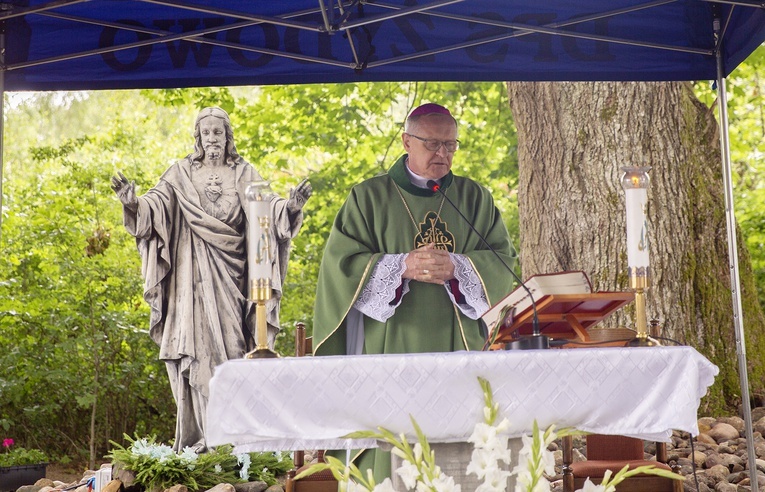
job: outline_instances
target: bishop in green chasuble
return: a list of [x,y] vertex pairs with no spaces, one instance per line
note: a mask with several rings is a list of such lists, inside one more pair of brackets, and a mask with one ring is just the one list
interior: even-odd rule
[[[481,350],[486,340],[480,315],[512,290],[513,278],[499,260],[441,193],[431,191],[427,183],[433,180],[507,264],[512,265],[516,257],[505,226],[489,191],[470,179],[451,173],[452,158],[459,144],[457,122],[445,107],[425,103],[408,116],[402,142],[406,153],[384,174],[367,180],[355,186],[335,219],[321,263],[315,304],[313,333],[315,355],[410,353]],[[376,449],[353,453],[354,461],[362,472],[372,468],[377,484],[391,476],[390,454]],[[345,452],[336,452],[335,457],[345,459]]]
[[[512,276],[452,206],[438,193],[417,187],[410,182],[404,167],[405,155],[393,165],[387,174],[375,177],[355,186],[336,217],[321,264],[316,299],[314,323],[314,342],[316,355],[347,354],[347,318],[382,254],[404,254],[430,243],[441,249],[464,256],[473,268],[479,283],[486,295],[487,307],[497,302],[513,288]],[[363,347],[360,353],[378,354],[386,353],[439,352],[461,350],[481,350],[485,341],[480,319],[471,319],[456,306],[448,294],[449,286],[413,281],[408,281],[408,293],[403,295],[394,315],[382,322],[363,316]],[[450,171],[443,179],[441,188],[499,254],[509,266],[515,261],[515,253],[500,215],[488,190],[469,179],[453,175]]]

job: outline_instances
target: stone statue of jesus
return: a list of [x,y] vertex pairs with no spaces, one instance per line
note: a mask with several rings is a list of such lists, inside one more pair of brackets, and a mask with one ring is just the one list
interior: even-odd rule
[[[229,115],[219,107],[207,107],[198,114],[194,131],[194,152],[173,164],[147,194],[137,197],[134,184],[121,173],[112,178],[112,186],[123,206],[124,226],[135,237],[142,260],[145,299],[150,306],[150,336],[159,346],[159,358],[165,361],[177,409],[174,449],[179,452],[188,446],[198,452],[206,450],[204,432],[210,379],[216,366],[229,359],[240,358],[255,347],[255,306],[247,297],[247,247],[248,209],[244,191],[252,181],[263,181],[258,172],[236,152]],[[290,243],[302,226],[302,208],[312,192],[310,182],[304,180],[291,191],[288,199],[270,195],[272,219],[270,238],[272,265],[272,297],[267,303],[268,340],[271,349],[279,328],[279,308],[289,256]]]

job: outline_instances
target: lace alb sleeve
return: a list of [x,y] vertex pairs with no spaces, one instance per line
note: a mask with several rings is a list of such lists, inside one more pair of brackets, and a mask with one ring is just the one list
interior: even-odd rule
[[459,289],[464,297],[464,304],[457,304],[447,283],[446,289],[450,297],[460,310],[464,314],[472,319],[477,319],[489,309],[488,301],[481,282],[470,261],[463,255],[450,253],[450,257],[455,268],[454,274],[459,284]]
[[400,254],[384,254],[376,264],[370,277],[356,301],[353,307],[365,315],[380,322],[384,322],[394,314],[403,297],[409,290],[408,280],[404,280],[402,296],[394,306],[390,304],[395,298],[397,289],[402,283],[402,275],[406,269],[405,263],[408,253]]

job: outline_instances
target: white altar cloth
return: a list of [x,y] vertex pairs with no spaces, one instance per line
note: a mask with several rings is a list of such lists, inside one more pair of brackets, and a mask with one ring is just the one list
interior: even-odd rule
[[673,428],[698,435],[697,409],[719,369],[691,347],[647,347],[643,348],[595,348],[577,349],[310,357],[227,361],[218,367],[210,383],[206,437],[208,445],[234,444],[236,452],[376,447],[375,441],[343,439],[346,434],[360,430],[376,430],[378,426],[414,437],[410,414],[431,442],[465,442],[478,422],[483,420],[484,399],[477,377],[490,381],[501,416],[509,418],[511,438],[530,432],[535,418],[542,429],[551,424],[591,432],[626,435],[668,442]]

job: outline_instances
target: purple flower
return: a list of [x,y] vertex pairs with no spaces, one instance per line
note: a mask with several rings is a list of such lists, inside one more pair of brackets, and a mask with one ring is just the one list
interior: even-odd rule
[[4,439],[2,444],[5,449],[9,448],[14,444],[14,440],[10,438],[5,438],[7,439]]

